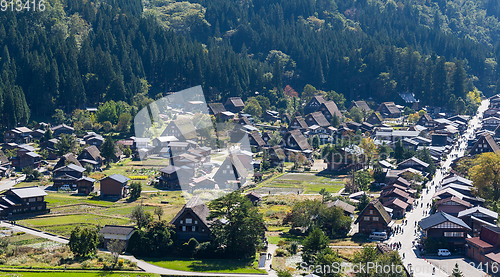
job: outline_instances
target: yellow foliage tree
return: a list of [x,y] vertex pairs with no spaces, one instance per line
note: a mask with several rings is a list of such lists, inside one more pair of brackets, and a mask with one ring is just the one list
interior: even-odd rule
[[491,152],[480,154],[474,161],[474,166],[470,170],[470,178],[473,182],[476,192],[477,196],[495,201],[499,199],[500,195],[500,154],[496,154]]

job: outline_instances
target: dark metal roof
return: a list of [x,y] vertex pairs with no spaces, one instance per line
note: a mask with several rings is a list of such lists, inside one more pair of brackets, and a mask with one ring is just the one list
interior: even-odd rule
[[466,229],[471,230],[471,228],[462,220],[456,217],[450,215],[444,212],[439,212],[437,213],[432,215],[426,218],[422,219],[419,223],[420,227],[425,230],[442,223],[448,221],[458,225]]
[[119,174],[113,174],[113,175],[106,177],[100,180],[101,181],[108,178],[112,179],[118,182],[123,184],[124,183],[130,180],[131,179],[127,177]]
[[135,231],[135,227],[131,226],[124,226],[110,225],[106,225],[98,232],[101,234],[109,234],[128,235]]

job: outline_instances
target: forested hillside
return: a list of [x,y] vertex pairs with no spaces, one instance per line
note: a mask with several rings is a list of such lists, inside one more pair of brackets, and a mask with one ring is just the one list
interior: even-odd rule
[[499,48],[497,43],[499,7],[497,1],[405,0],[399,1],[355,0],[194,0],[187,2],[168,0],[110,0],[104,1],[48,0],[46,11],[0,12],[1,75],[0,80],[0,111],[3,129],[27,123],[31,116],[50,116],[57,107],[69,112],[76,108],[95,106],[107,100],[132,102],[134,95],[148,90],[151,98],[159,94],[201,84],[209,101],[220,101],[230,96],[250,97],[256,91],[269,98],[275,109],[288,109],[294,102],[284,97],[283,88],[288,84],[300,93],[307,83],[318,89],[343,93],[348,100],[372,98],[376,101],[394,100],[397,94],[404,91],[414,92],[424,105],[446,105],[467,113],[467,92],[476,87],[487,95],[497,93]]

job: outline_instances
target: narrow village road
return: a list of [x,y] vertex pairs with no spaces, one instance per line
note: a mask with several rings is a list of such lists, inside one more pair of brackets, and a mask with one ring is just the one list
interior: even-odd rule
[[0,181],[0,192],[3,191],[7,190],[13,187],[17,184],[25,180],[25,175],[22,175],[22,177],[18,177],[17,179],[7,179]]
[[[469,121],[469,125],[467,130],[455,144],[453,149],[449,154],[441,169],[438,169],[433,179],[429,184],[429,191],[423,190],[421,198],[416,200],[418,204],[406,217],[407,225],[402,225],[403,232],[392,236],[386,243],[390,244],[395,242],[399,242],[403,245],[399,251],[401,258],[404,255],[403,263],[406,268],[413,270],[414,276],[421,277],[445,277],[450,275],[457,261],[459,267],[465,277],[473,277],[486,276],[486,273],[477,269],[469,264],[470,261],[461,256],[460,257],[454,256],[444,258],[438,257],[436,253],[430,253],[429,258],[432,260],[427,260],[426,255],[422,255],[412,244],[421,236],[420,232],[416,233],[418,222],[429,215],[430,209],[427,205],[432,205],[432,197],[443,178],[447,173],[453,160],[457,157],[463,156],[467,145],[467,140],[474,133],[474,129],[480,125],[479,118],[488,107],[489,100],[483,100],[476,115]],[[433,268],[435,268],[435,273],[433,274]]]

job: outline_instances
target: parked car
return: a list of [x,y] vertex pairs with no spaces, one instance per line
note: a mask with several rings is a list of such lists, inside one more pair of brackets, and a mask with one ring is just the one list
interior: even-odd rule
[[447,249],[438,249],[438,256],[450,256],[451,254],[451,252]]
[[385,232],[372,232],[369,237],[369,239],[376,240],[386,240],[387,238],[387,233]]

